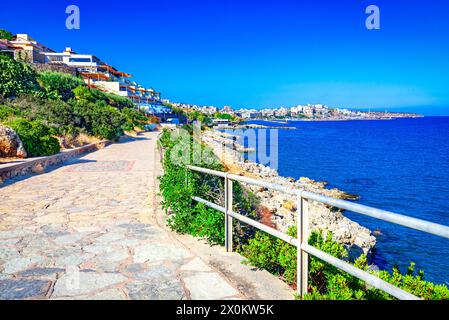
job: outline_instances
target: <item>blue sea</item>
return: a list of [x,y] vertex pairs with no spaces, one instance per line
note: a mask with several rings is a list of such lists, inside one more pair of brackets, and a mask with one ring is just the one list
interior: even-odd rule
[[[327,181],[330,187],[335,187],[361,197],[359,203],[430,221],[449,226],[449,117],[427,117],[416,119],[401,119],[389,121],[291,122],[284,124],[255,121],[249,123],[270,124],[278,126],[295,126],[298,130],[279,130],[279,175],[296,178],[307,177],[320,181]],[[395,264],[404,272],[412,260],[418,268],[425,271],[425,279],[440,283],[449,283],[449,240],[427,234],[353,213],[347,212],[346,216],[373,230],[377,230],[381,232],[373,262],[382,268],[390,270]],[[270,144],[270,141],[258,142]]]

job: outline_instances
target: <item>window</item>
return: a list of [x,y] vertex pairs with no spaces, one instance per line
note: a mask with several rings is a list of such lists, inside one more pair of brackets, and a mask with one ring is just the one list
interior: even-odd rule
[[63,57],[61,56],[48,56],[49,60],[53,62],[61,62],[63,61]]
[[91,58],[70,58],[69,60],[70,62],[81,63],[79,62],[83,63],[81,62],[89,63],[91,62]]

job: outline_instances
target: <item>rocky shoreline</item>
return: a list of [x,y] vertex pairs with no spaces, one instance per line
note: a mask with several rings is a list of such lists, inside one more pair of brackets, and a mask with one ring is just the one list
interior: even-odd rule
[[[244,147],[235,143],[233,135],[213,130],[206,130],[203,134],[202,139],[205,144],[211,148],[214,153],[231,173],[263,180],[269,182],[305,190],[339,199],[356,200],[358,197],[336,189],[328,189],[326,182],[318,182],[308,178],[295,179],[280,176],[277,171],[263,165],[248,161],[243,158]],[[356,257],[363,253],[370,257],[375,248],[376,239],[370,230],[349,219],[343,215],[343,211],[323,204],[312,201],[309,204],[309,220],[311,231],[332,232],[334,240],[346,246],[349,250],[351,257]],[[241,184],[254,194],[260,202],[259,209],[261,221],[285,233],[288,228],[296,224],[296,199],[279,192],[256,186]]]

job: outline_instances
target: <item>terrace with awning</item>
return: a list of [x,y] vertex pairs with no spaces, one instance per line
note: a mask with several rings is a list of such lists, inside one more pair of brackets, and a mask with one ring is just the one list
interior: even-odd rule
[[105,70],[105,72],[112,74],[117,77],[127,78],[131,78],[132,76],[133,75],[123,72],[119,71],[115,68],[109,65],[105,64],[101,65],[100,65],[96,68],[99,70]]

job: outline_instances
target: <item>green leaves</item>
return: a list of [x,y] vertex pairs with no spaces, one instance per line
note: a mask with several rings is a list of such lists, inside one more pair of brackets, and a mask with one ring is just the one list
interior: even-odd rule
[[[284,281],[290,284],[294,284],[296,281],[297,275],[296,277],[297,252],[296,248],[285,242],[263,232],[257,231],[253,238],[249,239],[248,244],[242,246],[240,253],[247,259],[246,263],[253,265],[259,268],[264,269],[274,274],[282,277]],[[288,235],[296,236],[296,226],[289,229]]]
[[21,94],[28,93],[38,89],[39,87],[37,80],[37,74],[29,65],[16,61],[9,57],[0,55],[0,96],[7,98],[13,98]]
[[[134,105],[130,99],[88,88],[81,79],[67,74],[55,72],[42,72],[38,74],[27,64],[16,61],[12,58],[0,55],[0,101],[6,98],[5,102],[6,106],[0,106],[0,121],[8,121],[16,130],[24,143],[29,156],[40,156],[53,154],[59,152],[59,143],[51,135],[65,136],[66,135],[75,136],[80,133],[84,133],[104,139],[114,140],[119,138],[125,129],[131,130],[135,127],[141,127],[145,124],[156,119],[151,119],[141,112],[134,109]],[[51,129],[51,133],[46,132]]]
[[16,131],[23,143],[29,157],[46,156],[55,154],[60,151],[60,146],[58,140],[52,136],[53,132],[52,129],[37,121],[31,121],[21,118],[17,118],[6,124]]
[[19,114],[19,112],[18,110],[8,106],[0,105],[0,121],[6,120]]
[[46,98],[53,100],[61,99],[67,101],[75,97],[73,90],[79,86],[84,85],[84,82],[80,79],[68,74],[55,72],[46,71],[39,74],[38,81]]
[[126,123],[122,126],[125,131],[131,131],[136,127],[143,129],[144,125],[148,123],[149,123],[149,118],[146,116],[141,112],[133,108],[130,108],[126,107],[121,111],[123,115],[126,119]]
[[124,133],[122,127],[126,121],[125,118],[118,109],[108,105],[103,101],[95,103],[83,100],[73,101],[73,110],[76,117],[80,119],[80,125],[90,134],[105,139],[114,140],[121,136]]
[[256,232],[255,236],[249,242],[249,244],[243,246],[241,252],[248,260],[249,263],[261,269],[264,269],[274,274],[279,275],[284,271],[281,266],[280,259],[279,260],[280,252],[280,243],[273,237],[265,233],[261,232]]
[[[310,255],[309,260],[309,293],[304,299],[311,300],[390,300],[395,299],[387,294],[376,289],[368,287],[364,282]],[[254,238],[250,239],[247,245],[243,246],[241,253],[248,259],[247,263],[266,270],[281,277],[289,284],[295,284],[296,278],[296,248],[263,232],[257,232]],[[370,271],[366,255],[361,255],[353,264],[358,268],[371,273],[388,282],[424,299],[433,300],[449,299],[449,290],[447,286],[434,284],[423,280],[423,271],[417,272],[413,262],[403,275],[397,267],[390,273],[386,271]],[[314,232],[309,239],[309,244],[333,256],[345,260],[348,256],[347,250],[341,245],[333,240],[329,232],[325,238],[321,233]],[[289,235],[296,236],[296,228],[289,229]]]
[[10,32],[4,29],[0,29],[0,39],[5,39],[10,41],[13,40],[13,34]]
[[97,103],[102,101],[106,104],[121,110],[125,108],[134,108],[134,105],[130,99],[116,95],[103,92],[99,90],[90,88],[84,85],[80,85],[73,90],[73,92],[77,100],[86,102]]
[[[172,214],[169,219],[169,225],[172,230],[182,234],[189,234],[207,239],[210,244],[217,245],[223,245],[225,240],[224,225],[224,215],[221,213],[193,201],[191,196],[198,195],[204,197],[210,192],[211,188],[222,188],[218,178],[209,176],[205,178],[192,173],[182,166],[175,164],[171,161],[171,153],[177,150],[184,150],[187,148],[191,148],[192,140],[190,136],[173,140],[169,132],[165,130],[162,135],[160,141],[163,147],[167,149],[164,158],[164,174],[160,179],[160,188],[163,199],[163,206],[167,212],[171,210]],[[189,184],[185,184],[187,177]],[[177,149],[173,149],[176,145]]]

